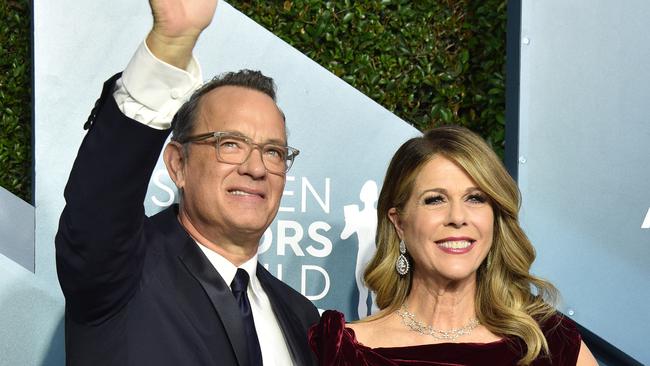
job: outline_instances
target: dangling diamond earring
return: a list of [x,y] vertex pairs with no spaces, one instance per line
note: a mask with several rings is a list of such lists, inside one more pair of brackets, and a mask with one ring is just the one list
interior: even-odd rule
[[405,255],[406,253],[406,247],[405,242],[401,239],[399,246],[400,255],[399,256],[396,262],[396,270],[399,275],[402,276],[406,275],[409,271],[410,269],[410,265],[408,260]]

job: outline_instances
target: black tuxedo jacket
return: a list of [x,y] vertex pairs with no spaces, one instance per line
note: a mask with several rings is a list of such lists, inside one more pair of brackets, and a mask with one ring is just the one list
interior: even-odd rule
[[[66,357],[68,365],[248,365],[245,334],[237,304],[228,286],[177,220],[177,205],[150,218],[145,216],[143,204],[150,176],[169,131],[158,131],[125,117],[118,109],[112,94],[118,74],[105,83],[102,93],[85,127],[90,129],[81,146],[65,190],[66,206],[62,214],[56,239],[57,269],[60,283],[66,298]],[[294,361],[301,366],[315,364],[307,342],[307,328],[318,320],[318,312],[310,301],[276,278],[258,264],[257,275],[270,300]],[[264,342],[264,334],[259,334],[260,342]]]

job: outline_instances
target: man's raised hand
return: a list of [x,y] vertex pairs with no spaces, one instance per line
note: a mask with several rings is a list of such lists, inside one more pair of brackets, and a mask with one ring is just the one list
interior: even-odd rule
[[186,68],[191,58],[193,49],[200,34],[212,21],[217,4],[217,0],[149,0],[154,20],[153,28],[147,37],[147,45],[155,56],[165,62],[182,69]]

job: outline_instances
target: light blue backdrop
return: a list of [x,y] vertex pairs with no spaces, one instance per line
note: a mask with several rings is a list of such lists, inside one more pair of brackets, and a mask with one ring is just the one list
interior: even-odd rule
[[519,185],[523,195],[523,225],[538,250],[538,259],[533,270],[558,286],[564,298],[562,310],[590,330],[642,363],[650,363],[647,332],[650,321],[650,283],[650,227],[643,228],[643,222],[650,213],[650,119],[648,111],[650,96],[650,41],[649,35],[650,2],[643,0],[616,1],[600,0],[523,0],[522,5],[521,71],[520,88]]
[[[534,270],[557,284],[564,295],[563,309],[581,323],[642,362],[650,362],[643,331],[650,322],[644,304],[650,301],[648,274],[650,230],[641,228],[650,207],[648,161],[649,121],[644,109],[649,96],[650,72],[646,24],[650,16],[650,5],[640,0],[625,2],[575,0],[530,1],[522,3],[521,120],[519,181],[524,197],[523,222],[540,254]],[[357,223],[373,211],[373,181],[380,185],[389,157],[400,143],[418,132],[224,3],[220,3],[214,25],[202,36],[197,52],[206,77],[224,71],[246,67],[260,69],[278,80],[280,105],[287,112],[291,144],[303,150],[287,182],[281,212],[262,242],[262,260],[274,273],[311,298],[319,308],[338,308],[354,319],[360,309],[354,274],[361,239],[363,250],[370,229]],[[63,365],[63,299],[56,279],[53,240],[63,203],[62,190],[83,133],[81,128],[105,78],[122,69],[150,26],[147,3],[124,0],[90,2],[54,0],[34,2],[35,30],[35,135],[36,185],[34,210],[4,195],[0,197],[3,206],[13,201],[12,216],[3,218],[3,223],[21,217],[28,228],[35,222],[35,241],[27,235],[11,235],[11,226],[3,225],[0,266],[0,365]],[[150,214],[169,201],[171,184],[163,172],[157,173],[145,203]]]

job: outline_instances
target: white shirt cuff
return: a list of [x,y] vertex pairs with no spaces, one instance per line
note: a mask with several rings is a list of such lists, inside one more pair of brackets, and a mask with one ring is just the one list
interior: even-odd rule
[[180,107],[202,83],[202,75],[200,66],[193,56],[186,70],[180,69],[163,62],[154,56],[143,41],[136,51],[122,75],[121,79],[117,81],[114,96],[120,110],[128,117],[154,128],[161,129],[166,129],[170,127],[173,116]]

